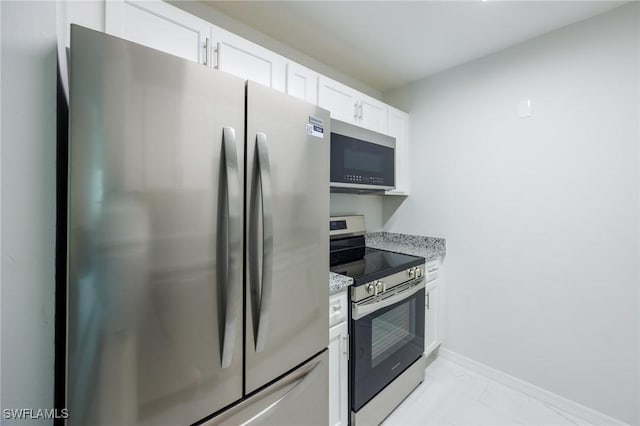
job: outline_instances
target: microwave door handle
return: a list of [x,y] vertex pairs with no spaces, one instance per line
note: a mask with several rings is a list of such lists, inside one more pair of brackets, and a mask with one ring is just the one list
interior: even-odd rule
[[367,315],[380,309],[394,304],[409,298],[422,289],[424,289],[426,284],[423,278],[419,283],[412,288],[379,301],[376,301],[362,305],[354,304],[352,310],[352,319],[357,320]]
[[226,187],[226,231],[226,237],[221,247],[223,252],[222,258],[226,260],[226,265],[220,265],[223,272],[219,285],[226,285],[225,298],[225,321],[222,347],[221,364],[222,368],[227,368],[231,365],[235,348],[238,310],[238,292],[240,288],[241,277],[238,273],[241,249],[241,217],[242,211],[240,189],[240,182],[235,129],[231,127],[223,127],[223,156]]
[[[256,343],[256,352],[262,352],[265,346],[269,328],[269,320],[271,307],[272,289],[273,261],[273,221],[272,198],[271,175],[269,153],[267,142],[267,136],[263,133],[257,132],[256,139],[258,178],[260,182],[262,215],[262,259],[261,284],[259,310],[259,316],[257,320]],[[255,255],[253,261],[257,264],[257,225],[254,233],[253,244],[255,248]],[[257,272],[258,267],[254,267],[254,272]]]

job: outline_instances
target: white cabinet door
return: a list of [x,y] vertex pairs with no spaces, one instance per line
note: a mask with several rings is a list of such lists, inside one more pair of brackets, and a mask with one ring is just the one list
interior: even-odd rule
[[330,111],[331,117],[349,123],[356,124],[356,119],[359,115],[358,104],[358,92],[351,88],[338,82],[321,75],[318,84],[318,105]]
[[211,25],[200,19],[162,1],[118,0],[108,0],[105,6],[105,28],[107,33],[162,51],[190,60],[210,66],[210,55]]
[[330,426],[346,426],[348,423],[348,404],[347,391],[348,369],[348,355],[349,351],[347,322],[345,321],[330,328],[329,349],[329,421]]
[[387,105],[373,98],[362,94],[359,105],[359,118],[358,125],[377,132],[387,134]]
[[287,63],[286,93],[293,96],[306,101],[315,105],[317,105],[318,93],[318,74],[311,70],[298,64],[291,62]]
[[409,170],[410,164],[409,141],[409,114],[392,107],[388,107],[387,132],[388,135],[396,138],[395,163],[395,190],[387,191],[387,194],[396,195],[408,195],[410,187],[409,181],[410,177]]
[[281,56],[245,39],[215,26],[212,33],[215,44],[216,59],[216,68],[229,73],[284,92],[285,88],[286,60]]
[[318,105],[330,111],[333,118],[363,127],[378,132],[387,134],[387,105],[375,99],[345,85],[336,81],[321,75],[318,84]]
[[439,320],[439,316],[438,312],[440,307],[438,298],[439,294],[439,287],[437,284],[432,287],[428,287],[425,297],[425,355],[428,355],[437,348],[441,341],[439,334],[440,327]]

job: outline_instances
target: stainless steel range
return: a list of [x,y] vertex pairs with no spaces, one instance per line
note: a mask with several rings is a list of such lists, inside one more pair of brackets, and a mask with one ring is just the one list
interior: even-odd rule
[[349,395],[352,425],[369,425],[381,423],[405,397],[424,380],[425,359],[424,355],[425,258],[365,247],[365,235],[364,216],[331,217],[330,226],[331,241],[330,246],[331,271],[352,277],[355,281],[349,292],[350,350]]

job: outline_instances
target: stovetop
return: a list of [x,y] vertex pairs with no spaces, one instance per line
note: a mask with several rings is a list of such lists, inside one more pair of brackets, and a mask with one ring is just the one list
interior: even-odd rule
[[380,279],[412,267],[418,266],[425,263],[425,258],[377,249],[369,248],[365,248],[364,257],[361,259],[336,265],[329,269],[333,272],[348,276],[354,279],[354,285],[357,286],[376,280]]

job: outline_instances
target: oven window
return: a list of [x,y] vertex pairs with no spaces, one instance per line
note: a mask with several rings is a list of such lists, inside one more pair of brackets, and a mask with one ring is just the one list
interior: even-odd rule
[[415,306],[416,300],[412,299],[410,302],[402,304],[372,320],[372,336],[371,359],[371,366],[375,367],[408,343],[413,339],[416,333],[415,326]]

